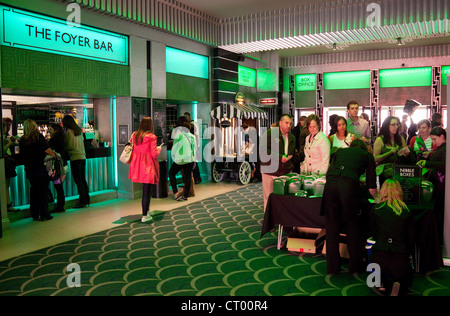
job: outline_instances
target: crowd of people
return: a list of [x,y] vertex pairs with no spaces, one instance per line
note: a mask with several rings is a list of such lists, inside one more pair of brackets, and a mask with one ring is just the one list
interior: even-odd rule
[[[372,262],[377,262],[386,273],[382,275],[388,290],[405,292],[411,281],[411,215],[403,199],[402,187],[394,178],[394,164],[417,165],[425,169],[423,178],[432,182],[434,186],[435,215],[440,244],[443,244],[443,233],[445,188],[446,132],[442,125],[440,115],[433,115],[432,120],[424,119],[416,124],[412,123],[409,130],[405,130],[405,125],[398,117],[390,116],[384,120],[375,139],[371,139],[370,121],[362,116],[358,116],[359,106],[356,101],[350,101],[347,106],[348,118],[336,115],[330,116],[331,133],[327,136],[320,130],[321,122],[317,115],[312,114],[307,117],[300,117],[298,125],[291,130],[293,119],[289,114],[282,115],[278,125],[267,132],[268,140],[272,134],[280,135],[265,144],[260,143],[261,154],[279,153],[261,165],[265,210],[268,198],[273,190],[272,180],[291,171],[327,176],[322,201],[322,212],[326,220],[325,231],[318,236],[325,235],[326,243],[327,271],[330,275],[339,273],[341,269],[339,246],[339,236],[343,227],[346,233],[349,256],[349,272],[356,273],[364,271],[367,265],[362,228],[359,222],[362,201],[370,195],[376,203],[371,210],[371,230],[376,242],[372,252]],[[296,146],[284,146],[288,140]],[[388,274],[391,280],[385,279]]]
[[88,207],[90,203],[89,191],[85,173],[86,159],[83,134],[72,115],[65,115],[62,121],[62,126],[58,124],[51,124],[49,130],[51,139],[47,140],[40,132],[37,123],[31,119],[25,120],[23,124],[23,136],[17,138],[8,134],[11,128],[11,120],[5,117],[2,122],[3,150],[6,162],[5,167],[7,183],[6,182],[8,211],[13,212],[17,210],[11,204],[9,189],[10,179],[17,176],[16,169],[17,159],[24,165],[26,177],[30,184],[30,213],[33,220],[38,221],[45,221],[53,218],[49,210],[49,200],[53,199],[48,182],[52,182],[57,193],[57,203],[54,212],[65,212],[65,196],[63,185],[67,168],[67,161],[70,161],[71,173],[79,193],[79,198],[74,208],[81,208]]
[[[326,240],[327,272],[333,274],[340,272],[339,236],[343,226],[346,232],[349,255],[349,272],[356,273],[364,270],[365,256],[359,219],[362,201],[368,192],[376,202],[371,212],[372,234],[376,242],[372,252],[372,260],[379,263],[392,279],[389,287],[398,289],[398,283],[407,288],[411,281],[409,260],[411,253],[411,215],[403,199],[402,188],[393,177],[394,164],[417,165],[428,170],[426,176],[434,185],[435,210],[440,242],[443,238],[445,187],[446,132],[439,120],[439,115],[434,115],[432,120],[423,119],[405,131],[405,121],[391,115],[385,119],[375,139],[371,139],[370,122],[363,116],[359,116],[359,104],[355,101],[350,101],[347,106],[348,118],[336,115],[330,117],[331,132],[328,136],[322,131],[320,118],[314,114],[300,118],[298,126],[292,127],[293,117],[288,114],[282,115],[277,125],[267,130],[265,135],[266,143],[260,141],[259,154],[270,159],[260,160],[260,166],[265,210],[268,198],[273,190],[273,179],[292,172],[326,176],[321,212],[325,217],[326,227],[322,234]],[[18,139],[7,135],[12,125],[7,119],[2,122],[4,142],[3,151],[7,159],[5,167],[7,183],[16,175],[14,168],[7,164],[14,146],[18,146],[25,172],[30,184],[30,212],[33,220],[48,220],[52,218],[48,208],[49,180],[53,181],[57,194],[56,211],[64,212],[65,199],[63,186],[65,166],[70,159],[71,172],[80,196],[75,208],[89,207],[90,199],[85,173],[86,159],[82,130],[71,115],[65,115],[61,125],[53,124],[49,129],[51,137],[48,142],[41,134],[35,121],[27,119],[24,123],[24,135]],[[138,130],[133,133],[129,141],[133,148],[130,162],[129,179],[133,182],[143,184],[142,205],[142,222],[151,221],[150,206],[153,186],[159,182],[160,176],[158,157],[162,144],[158,146],[152,118],[146,116],[141,120]],[[169,178],[175,201],[185,201],[194,194],[193,185],[201,180],[196,163],[197,140],[194,125],[188,112],[179,118],[171,136],[173,143],[171,147],[173,162],[169,171]],[[59,164],[60,171],[57,177],[50,177],[45,162],[49,156]],[[184,185],[183,191],[179,193],[176,175],[181,171]],[[14,211],[8,194],[8,210]],[[248,126],[244,126],[244,132],[250,135]],[[362,175],[365,185],[361,186]]]

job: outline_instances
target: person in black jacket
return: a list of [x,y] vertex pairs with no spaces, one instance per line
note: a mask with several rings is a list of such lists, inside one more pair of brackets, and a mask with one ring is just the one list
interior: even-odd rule
[[380,267],[382,285],[383,285],[387,293],[391,292],[391,296],[395,296],[399,294],[404,294],[412,282],[412,272],[411,257],[413,253],[414,245],[414,220],[403,199],[403,192],[400,183],[393,179],[387,179],[384,183],[380,191],[380,198],[379,202],[371,211],[371,225],[372,237],[376,243],[371,247],[370,259],[371,263],[377,263]]
[[347,241],[349,256],[349,273],[355,273],[364,271],[364,239],[360,230],[359,223],[359,218],[361,207],[362,192],[360,184],[360,176],[366,172],[366,184],[371,195],[376,198],[377,191],[375,165],[374,157],[367,150],[366,144],[360,140],[354,140],[349,148],[341,148],[335,154],[328,169],[326,179],[322,202],[322,207],[325,215],[326,231],[326,242],[327,274],[335,274],[340,272],[339,238],[341,225],[346,229]]
[[434,127],[430,133],[430,137],[432,138],[433,144],[436,148],[430,155],[428,160],[421,160],[416,163],[420,166],[431,169],[431,173],[429,179],[433,184],[433,197],[435,201],[435,212],[440,244],[443,245],[444,216],[445,196],[445,181],[446,159],[446,131],[441,127]]
[[46,154],[56,157],[55,153],[50,148],[43,135],[39,133],[36,122],[30,119],[24,120],[24,135],[19,139],[20,154],[24,163],[26,176],[30,183],[30,212],[33,220],[48,220],[53,218],[48,211],[48,197],[47,195],[49,179],[46,169],[44,165],[44,161]]

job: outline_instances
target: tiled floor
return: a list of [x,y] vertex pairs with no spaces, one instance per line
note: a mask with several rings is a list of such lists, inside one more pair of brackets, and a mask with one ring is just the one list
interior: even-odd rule
[[[135,200],[115,199],[109,201],[93,204],[89,207],[84,209],[70,209],[63,213],[59,213],[53,214],[54,218],[52,220],[43,222],[36,222],[29,218],[21,220],[11,223],[10,228],[3,231],[3,236],[0,240],[0,261],[8,259],[37,250],[91,234],[117,226],[124,222],[127,217],[140,218],[141,214],[141,199]],[[171,192],[167,198],[159,199],[152,199],[149,210],[168,211],[178,207],[183,203],[190,203],[202,200],[209,197],[239,189],[241,185],[234,183],[224,183],[203,183],[195,186],[195,197],[191,197],[188,201],[180,202],[174,200]]]

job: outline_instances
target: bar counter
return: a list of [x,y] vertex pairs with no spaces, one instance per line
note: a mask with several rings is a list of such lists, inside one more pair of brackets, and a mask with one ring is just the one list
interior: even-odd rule
[[[111,147],[101,147],[99,148],[86,148],[86,178],[90,193],[114,188],[113,173],[113,161],[111,155]],[[29,189],[30,185],[26,177],[25,171],[19,155],[13,155],[16,161],[16,170],[17,176],[11,179],[10,185],[11,201],[13,205],[18,207],[29,204]],[[69,171],[64,182],[64,190],[66,198],[78,195],[78,191],[75,183],[72,177],[70,167],[70,161],[68,161]],[[49,188],[53,194],[55,200],[57,195],[52,183],[50,183]]]

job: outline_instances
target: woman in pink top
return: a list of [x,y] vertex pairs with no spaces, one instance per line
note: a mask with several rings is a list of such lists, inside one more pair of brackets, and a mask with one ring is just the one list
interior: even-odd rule
[[143,223],[153,219],[149,212],[149,209],[151,198],[152,185],[159,183],[159,163],[157,159],[162,147],[157,146],[157,138],[153,133],[153,120],[148,116],[143,118],[137,131],[132,134],[130,141],[133,145],[133,149],[129,172],[129,179],[133,182],[143,184],[142,207],[142,212],[143,216],[141,220]]

